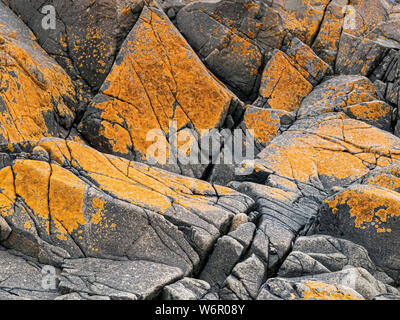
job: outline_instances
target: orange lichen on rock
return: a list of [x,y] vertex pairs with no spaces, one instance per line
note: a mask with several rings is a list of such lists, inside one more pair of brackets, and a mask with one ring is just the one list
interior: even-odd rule
[[[347,189],[333,198],[325,201],[325,202],[330,208],[335,209],[341,205],[347,205],[349,209],[350,218],[354,218],[354,226],[357,228],[365,229],[367,225],[373,225],[378,233],[387,232],[391,232],[391,228],[386,225],[391,223],[389,220],[399,216],[400,214],[400,195],[396,192],[386,189],[382,189],[364,185],[357,185]],[[336,214],[338,210],[333,210],[331,213]]]
[[288,47],[285,51],[286,57],[295,68],[302,74],[304,78],[311,82],[313,85],[317,85],[327,75],[331,75],[333,72],[332,68],[318,56],[315,53],[311,48],[296,38],[294,38],[289,42]]
[[[184,238],[179,226],[190,226],[187,231],[202,256],[209,251],[220,234],[221,230],[225,230],[236,213],[246,212],[252,200],[246,196],[228,188],[215,186],[203,181],[178,175],[140,163],[101,153],[96,150],[72,141],[53,138],[46,138],[37,144],[32,144],[26,154],[26,158],[13,161],[11,165],[0,170],[0,214],[12,230],[14,235],[6,245],[23,251],[32,256],[39,256],[38,248],[44,248],[40,255],[48,254],[47,245],[53,245],[65,250],[73,257],[95,257],[114,256],[147,257],[152,255],[154,251],[146,252],[135,248],[136,243],[151,242],[150,246],[169,247],[173,242],[174,252],[178,252],[176,259],[192,267],[199,257]],[[28,249],[23,244],[27,241],[33,242]],[[185,254],[193,254],[192,260],[185,258]]]
[[294,35],[307,44],[310,44],[318,31],[321,22],[324,16],[325,10],[330,1],[328,0],[302,0],[298,1],[282,0],[276,3],[276,8],[280,14],[284,22],[284,26]]
[[352,105],[344,109],[344,112],[349,113],[355,118],[361,120],[371,120],[376,121],[391,112],[389,105],[382,101],[371,101],[368,102],[357,104]]
[[74,175],[56,165],[34,160],[19,160],[11,167],[14,174],[15,191],[17,196],[23,199],[24,203],[31,209],[36,218],[36,224],[39,225],[50,235],[50,221],[54,222],[55,226],[54,234],[61,240],[66,240],[65,234],[70,234],[81,225],[85,225],[86,221],[83,215],[83,202],[85,186],[83,182]]
[[[178,129],[190,124],[197,129],[209,129],[222,126],[233,95],[210,74],[190,47],[164,14],[155,8],[145,7],[137,23],[125,41],[117,61],[106,80],[102,88],[102,95],[90,105],[87,114],[80,126],[80,130],[97,148],[99,144],[91,140],[92,136],[88,132],[90,126],[95,126],[99,135],[104,138],[101,148],[109,152],[128,157],[132,149],[140,154],[144,160],[148,148],[155,141],[147,141],[148,130],[158,129],[163,131],[160,139],[165,139],[169,132],[171,121],[176,123]],[[99,122],[91,114],[98,111],[101,113]]]
[[305,183],[318,180],[322,176],[330,180],[333,185],[335,181],[346,181],[350,182],[367,174],[369,170],[368,165],[384,166],[400,158],[400,145],[397,138],[385,132],[359,121],[344,118],[339,114],[335,116],[328,116],[318,121],[314,121],[311,125],[304,121],[304,126],[295,126],[272,141],[258,156],[255,167],[260,172],[272,172],[276,175]]
[[287,112],[279,110],[274,110],[262,108],[251,107],[245,112],[244,117],[244,123],[247,129],[251,129],[254,133],[254,137],[257,143],[264,144],[268,142],[274,137],[278,135],[278,131],[280,127],[280,116]]
[[[222,187],[214,187],[208,183],[197,179],[170,174],[165,171],[121,158],[110,155],[106,155],[88,147],[69,141],[53,139],[44,141],[39,146],[44,148],[49,154],[51,159],[73,159],[72,165],[77,168],[83,168],[89,177],[98,184],[100,189],[112,194],[117,198],[146,209],[163,214],[168,211],[172,210],[173,203],[186,207],[197,207],[205,212],[218,212],[210,202],[210,196],[216,196],[218,191],[218,196],[227,196],[235,194],[233,190]],[[60,157],[60,151],[69,153]],[[64,143],[66,147],[59,147]]]
[[296,111],[300,106],[302,99],[310,93],[313,87],[295,67],[289,61],[284,53],[278,50],[267,64],[263,73],[259,95],[267,100],[271,108],[289,111]]
[[333,0],[327,6],[323,21],[322,22],[318,34],[313,43],[312,48],[322,59],[331,65],[334,65],[339,45],[339,41],[343,27],[344,19],[346,15],[346,6],[350,0]]
[[340,288],[335,285],[310,280],[303,283],[308,289],[301,292],[302,300],[360,300],[360,297],[355,296],[354,293],[349,290],[344,289]]
[[0,35],[3,40],[1,44],[0,69],[2,76],[0,80],[0,110],[0,136],[2,143],[11,142],[20,142],[24,140],[37,141],[46,136],[61,136],[66,132],[55,119],[57,117],[64,119],[64,126],[71,126],[74,118],[73,106],[67,106],[66,101],[74,102],[76,93],[72,81],[62,68],[39,47],[32,39],[23,34],[17,35],[8,26],[0,25]]

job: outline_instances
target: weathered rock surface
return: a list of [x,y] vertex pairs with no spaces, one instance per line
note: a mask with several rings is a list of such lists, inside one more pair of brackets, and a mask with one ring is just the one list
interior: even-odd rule
[[161,298],[167,300],[198,300],[203,298],[211,288],[207,282],[198,279],[190,278],[184,278],[170,285],[165,286]]
[[380,266],[399,284],[399,265],[400,257],[397,249],[399,224],[399,211],[396,206],[398,205],[398,194],[397,184],[399,168],[397,162],[391,166],[375,170],[368,175],[361,181],[350,186],[344,190],[336,194],[325,200],[323,205],[320,210],[320,219],[319,232],[326,233],[339,236],[353,241],[362,245],[366,248],[376,264]]
[[[94,273],[98,272],[99,279],[108,273],[108,265],[114,263],[117,269],[126,268],[128,273],[137,272],[144,276],[149,265],[166,275],[159,282],[153,283],[154,274],[147,274],[150,283],[137,287],[127,284],[128,288],[115,287],[123,296],[127,292],[139,298],[153,297],[153,291],[161,290],[160,286],[185,275],[195,274],[221,234],[228,231],[231,220],[236,213],[246,212],[252,203],[251,199],[230,189],[211,185],[205,182],[168,173],[164,171],[105,154],[74,142],[51,138],[43,140],[33,148],[29,154],[9,154],[10,164],[2,169],[1,215],[12,230],[2,244],[36,258],[43,263],[50,263],[69,269],[62,264],[67,259],[75,259],[66,261],[76,273],[76,277],[85,279],[86,265],[92,262]],[[67,282],[64,286],[69,290],[104,296],[107,291],[88,291]]]
[[325,282],[306,279],[293,280],[289,279],[274,278],[267,281],[263,286],[257,299],[260,300],[364,300],[363,296],[358,293],[353,289],[337,284],[333,285]]
[[399,300],[400,270],[399,244],[400,138],[400,5],[398,0],[276,0],[192,0],[54,1],[1,0],[0,11],[0,299],[112,300],[116,299],[219,300],[307,300],[311,299],[362,300]]
[[293,246],[292,251],[281,266],[278,273],[279,277],[295,277],[340,271],[349,267],[359,267],[366,270],[377,279],[388,284],[394,284],[393,280],[389,277],[372,262],[369,256],[368,252],[365,248],[350,241],[329,236],[323,235],[316,235],[305,237],[299,237]]
[[[69,0],[57,1],[51,1],[7,0],[6,2],[22,19],[32,30],[36,36],[40,45],[64,67],[74,79],[80,79],[94,90],[98,90],[104,81],[112,66],[121,44],[135,23],[143,7],[144,0],[131,0],[115,1],[107,0],[97,1],[85,0],[73,1]],[[53,7],[56,13],[55,28],[43,28],[42,24],[45,14],[49,13],[44,5]]]
[[[63,269],[60,277],[59,290],[65,293],[72,293],[77,292],[89,295],[108,297],[114,300],[139,300],[156,298],[160,293],[163,286],[178,279],[183,275],[180,269],[165,264],[146,261],[122,261],[108,260],[90,258],[70,260],[62,266]],[[149,276],[149,270],[151,270],[153,276]]]
[[336,112],[342,112],[354,119],[363,121],[383,130],[392,131],[392,118],[393,110],[391,106],[379,99],[379,95],[370,80],[362,76],[353,76],[340,76],[334,77],[318,86],[305,98],[302,100],[301,105],[297,113],[298,118],[312,117],[323,113]]
[[[172,156],[170,145],[181,151],[182,142],[173,140],[174,133],[188,127],[198,131],[222,127],[226,117],[233,104],[234,95],[211,75],[164,13],[156,7],[146,6],[134,27],[125,40],[116,62],[101,89],[101,93],[97,95],[89,106],[79,127],[79,131],[95,147],[104,152],[120,155],[132,160],[154,162],[154,159],[148,157],[147,150],[158,139],[159,144],[164,143],[169,148],[164,151],[166,158]],[[181,167],[180,162],[172,163],[158,160],[157,164],[162,165],[173,171],[197,177],[201,177],[205,169],[204,165]]]
[[246,96],[250,95],[254,90],[263,64],[264,55],[281,46],[285,33],[281,19],[276,11],[270,8],[262,1],[239,0],[241,1],[224,0],[220,1],[199,1],[189,4],[179,11],[177,18],[177,24],[179,29],[213,73],[232,87]]
[[315,275],[307,277],[293,278],[286,279],[284,278],[274,278],[267,281],[261,290],[259,298],[264,298],[276,296],[286,299],[316,299],[353,300],[364,300],[359,297],[369,300],[381,294],[398,294],[398,290],[392,287],[385,285],[374,278],[364,269],[360,268],[349,268],[342,271]]
[[59,137],[67,137],[74,121],[77,104],[75,88],[70,78],[66,73],[36,42],[33,34],[4,4],[0,2],[0,70],[1,74],[0,83],[0,144],[20,142],[27,140],[39,140],[44,137],[54,136]]
[[42,287],[43,279],[42,266],[33,262],[13,254],[1,247],[0,248],[0,277],[1,281],[0,286],[0,300],[48,300],[56,298],[60,294],[55,290],[50,290]]

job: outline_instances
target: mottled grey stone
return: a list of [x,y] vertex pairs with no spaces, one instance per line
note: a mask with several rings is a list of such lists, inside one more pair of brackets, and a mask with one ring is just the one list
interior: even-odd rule
[[207,294],[211,287],[207,282],[198,279],[190,278],[184,278],[174,283],[166,286],[165,286],[161,295],[161,299],[166,300],[199,300],[203,298]]
[[59,290],[63,293],[71,293],[75,292],[93,295],[110,297],[112,299],[124,299],[133,300],[152,299],[157,297],[161,292],[163,287],[168,284],[176,281],[184,275],[180,269],[163,264],[153,262],[137,260],[138,261],[121,261],[91,258],[68,260],[62,267],[62,272],[60,277]]

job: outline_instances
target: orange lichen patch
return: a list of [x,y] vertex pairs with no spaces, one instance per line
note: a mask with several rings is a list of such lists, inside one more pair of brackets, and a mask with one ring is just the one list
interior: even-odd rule
[[274,137],[277,136],[280,125],[280,120],[279,116],[285,113],[283,111],[279,113],[272,111],[269,109],[256,109],[253,107],[245,113],[244,118],[244,122],[247,129],[252,129],[254,133],[254,137],[257,142],[265,144],[269,141]]
[[13,210],[16,197],[14,186],[14,180],[13,173],[11,167],[7,167],[0,170],[0,213],[3,218],[9,216],[13,214]]
[[32,211],[37,218],[37,224],[50,235],[50,221],[54,222],[56,236],[61,240],[66,240],[66,234],[70,234],[80,226],[86,224],[82,210],[85,186],[83,182],[70,172],[56,165],[34,160],[17,160],[12,168],[15,178],[15,192]]
[[[375,226],[377,233],[387,232],[391,232],[391,228],[387,227],[387,224],[390,224],[390,219],[400,215],[400,195],[397,193],[390,190],[369,186],[359,185],[347,189],[336,196],[332,200],[328,199],[325,202],[329,207],[335,209],[340,205],[347,205],[349,208],[350,217],[355,218],[354,223],[355,227],[358,228],[365,229],[366,225]],[[337,210],[331,213],[337,214]]]
[[294,35],[307,44],[309,45],[319,28],[320,23],[324,15],[325,9],[330,1],[328,0],[308,0],[292,1],[287,0],[283,1],[279,1],[283,6],[277,8],[284,22],[284,26]]
[[345,15],[345,11],[343,6],[343,2],[349,2],[346,0],[344,1],[332,1],[328,6],[325,13],[324,18],[320,27],[319,32],[313,44],[312,49],[325,61],[331,65],[333,65],[335,61],[336,55],[338,50],[339,42],[343,26],[343,20]]
[[66,143],[62,140],[53,139],[50,139],[46,140],[41,140],[40,142],[40,146],[34,147],[34,151],[38,150],[38,148],[40,148],[46,151],[51,156],[50,159],[60,164],[63,164],[65,160],[72,161],[71,156]]
[[304,285],[309,288],[301,293],[303,300],[361,300],[360,297],[355,296],[350,290],[342,289],[334,285],[328,284],[323,282],[319,282],[310,280],[305,282]]
[[92,220],[91,218],[92,223],[97,224],[99,224],[103,218],[104,216],[104,209],[105,201],[103,200],[98,198],[94,198],[92,201],[92,206],[95,211],[95,212],[92,216]]
[[80,179],[73,174],[57,165],[51,164],[51,173],[49,193],[49,204],[51,219],[55,222],[56,228],[55,232],[57,237],[61,240],[66,240],[66,234],[70,234],[75,231],[81,226],[85,225],[87,221],[84,216],[83,211],[83,204],[86,186]]
[[284,53],[277,50],[275,54],[268,63],[263,73],[261,85],[259,93],[261,97],[268,99],[269,106],[274,109],[279,109],[289,111],[296,111],[300,106],[301,100],[311,92],[313,87],[293,65],[289,61]]
[[371,102],[362,103],[353,105],[346,108],[343,110],[347,113],[348,112],[357,119],[364,120],[371,120],[376,121],[387,115],[391,110],[389,106],[382,101],[369,101]]
[[[143,11],[138,22],[128,37],[121,51],[122,62],[115,64],[103,87],[103,93],[108,96],[114,98],[104,102],[92,104],[91,108],[95,108],[102,111],[99,134],[105,137],[111,147],[111,152],[127,155],[129,150],[133,148],[144,156],[148,148],[155,142],[145,140],[150,129],[162,129],[167,135],[171,121],[175,121],[178,129],[190,122],[198,129],[209,129],[220,126],[224,120],[233,95],[218,82],[210,74],[183,38],[177,31],[165,15],[156,9],[146,7]],[[84,129],[84,122],[79,128]]]
[[16,194],[22,198],[29,208],[34,208],[34,214],[38,216],[41,220],[46,221],[49,219],[49,211],[48,202],[49,192],[48,188],[51,171],[50,165],[45,162],[30,160],[17,160],[13,166],[13,170],[15,178],[15,188]]
[[[143,164],[132,162],[125,159],[103,154],[91,148],[73,142],[56,139],[44,140],[45,148],[51,159],[63,159],[69,157],[73,159],[72,166],[81,168],[101,189],[114,196],[137,206],[163,214],[176,203],[186,208],[196,208],[204,211],[208,210],[216,212],[218,211],[214,206],[216,200],[212,201],[209,196],[221,196],[235,194],[233,190],[222,187],[214,187],[206,182],[187,177],[174,175],[160,169],[149,167]],[[80,197],[82,186],[76,181],[77,177],[73,176],[72,182],[78,184],[76,197]],[[80,220],[79,224],[84,224],[83,217],[79,216],[80,199],[79,200],[75,211]],[[100,211],[101,206],[96,199],[93,205]],[[69,152],[64,156],[60,156],[59,152]],[[100,216],[96,214],[94,218],[96,222]],[[66,147],[60,147],[64,143]]]
[[400,168],[396,166],[395,166],[384,169],[380,173],[373,176],[367,179],[368,186],[369,185],[384,188],[391,190],[398,191],[396,190],[400,188]]
[[[332,180],[332,183],[339,180],[352,181],[363,176],[369,172],[368,164],[365,160],[373,161],[377,166],[386,165],[392,161],[400,158],[400,146],[397,138],[383,131],[356,120],[339,118],[340,113],[337,117],[327,117],[322,121],[314,123],[312,127],[297,131],[289,131],[275,139],[260,153],[256,162],[256,167],[259,171],[272,172],[279,176],[303,182],[318,181],[320,176],[324,176]],[[375,160],[379,157],[388,161],[382,162]]]
[[46,136],[59,135],[59,126],[55,121],[52,113],[57,112],[60,117],[73,120],[75,113],[65,105],[65,98],[71,101],[75,101],[75,89],[71,80],[64,70],[59,66],[36,44],[26,39],[12,38],[7,32],[7,27],[0,28],[4,41],[1,48],[0,63],[0,71],[2,75],[0,85],[3,89],[0,93],[1,108],[0,115],[0,134],[5,141],[18,142],[25,140],[38,140]]

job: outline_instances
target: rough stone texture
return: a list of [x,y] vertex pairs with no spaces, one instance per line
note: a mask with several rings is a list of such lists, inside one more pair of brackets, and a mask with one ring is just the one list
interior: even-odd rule
[[[92,145],[103,152],[111,153],[123,156],[131,160],[156,162],[173,171],[201,178],[204,170],[204,165],[181,167],[179,163],[168,163],[147,158],[147,151],[156,139],[180,150],[181,142],[173,142],[169,136],[174,133],[170,123],[175,122],[175,131],[186,127],[202,130],[222,128],[234,95],[214,78],[204,66],[183,38],[160,9],[146,6],[134,27],[126,39],[111,71],[101,89],[101,93],[94,98],[80,124],[79,130]],[[148,135],[150,130],[158,130],[153,137]],[[168,158],[170,153],[165,149]]]
[[237,126],[245,132],[247,130],[252,130],[253,134],[256,151],[256,155],[264,149],[269,142],[275,137],[279,135],[294,122],[295,115],[287,111],[283,110],[261,108],[254,106],[249,106],[244,113],[242,122]]
[[292,111],[296,111],[300,106],[301,100],[311,92],[313,87],[311,83],[307,81],[301,72],[294,66],[290,62],[286,55],[281,51],[277,50],[267,64],[262,75],[260,89],[259,93],[261,101],[272,109],[279,109],[291,112]]
[[312,225],[321,203],[338,188],[346,186],[368,174],[373,168],[386,166],[398,159],[400,142],[395,136],[359,121],[348,118],[341,113],[335,114],[331,113],[317,117],[297,120],[287,131],[272,140],[256,159],[254,172],[251,176],[237,177],[249,181],[237,182],[232,182],[229,186],[252,197],[256,202],[255,208],[261,214],[257,221],[257,232],[249,250],[255,253],[266,265],[268,269],[268,274],[274,274],[292,249],[293,242],[298,234],[306,234]]
[[[58,288],[61,292],[66,293],[77,292],[91,295],[108,297],[113,300],[146,300],[156,298],[160,293],[163,286],[178,279],[183,275],[180,269],[165,264],[146,261],[119,261],[90,258],[70,260],[62,266],[62,271]],[[150,275],[148,270],[152,270]]]
[[400,259],[398,250],[397,250],[399,226],[398,193],[398,177],[399,171],[398,162],[388,167],[381,169],[376,169],[368,175],[359,183],[354,184],[325,200],[323,205],[320,210],[320,219],[319,232],[335,235],[348,239],[356,243],[363,245],[368,251],[375,263],[380,266],[399,284],[399,266]]
[[[235,213],[246,212],[252,203],[251,199],[232,190],[189,178],[168,173],[164,171],[105,154],[74,142],[47,138],[31,150],[31,156],[15,155],[16,160],[1,170],[1,215],[13,230],[3,245],[19,250],[46,263],[61,264],[64,259],[90,257],[102,259],[114,259],[146,260],[179,268],[185,276],[196,271],[221,234],[227,231]],[[34,188],[24,188],[31,183]]]
[[308,81],[314,86],[320,83],[324,78],[333,74],[333,69],[312,50],[312,49],[297,38],[293,38],[286,45],[285,43],[282,49],[286,54],[290,61],[296,68],[304,77]]
[[51,300],[60,295],[56,290],[51,291],[42,287],[42,281],[43,277],[42,272],[42,266],[8,252],[2,247],[0,247],[0,277],[1,281],[0,288],[0,300]]
[[[92,88],[98,90],[112,67],[116,55],[122,42],[136,21],[143,6],[143,0],[124,0],[120,1],[106,0],[97,1],[85,0],[65,0],[59,1],[53,0],[49,1],[41,0],[37,1],[23,0],[6,0],[7,4],[13,9],[32,30],[35,34],[40,45],[51,55],[75,78],[80,78]],[[56,29],[45,30],[42,26],[42,20],[45,15],[41,12],[44,5],[52,5],[57,12]]]
[[279,1],[272,1],[272,7],[278,11],[283,20],[285,29],[305,43],[309,45],[318,34],[321,22],[323,20],[326,8],[330,1],[328,0],[302,0],[298,1],[286,0],[281,0]]
[[367,250],[363,247],[347,240],[324,235],[316,235],[305,237],[299,237],[296,241],[291,252],[279,269],[278,276],[283,277],[295,277],[340,271],[349,266],[356,267],[360,267],[366,270],[376,278],[388,284],[393,284],[393,280],[389,277],[372,262],[370,258]]
[[200,279],[209,283],[213,287],[220,287],[242,255],[247,249],[252,239],[255,228],[254,224],[250,223],[246,223],[241,226],[227,235],[220,238],[216,244],[214,249],[200,275]]
[[4,4],[0,2],[0,71],[1,75],[0,82],[0,144],[20,142],[26,140],[39,140],[44,137],[51,136],[64,137],[68,136],[74,120],[77,105],[75,88],[71,80],[64,70],[35,42],[35,37],[32,33]]
[[[149,0],[53,1],[1,0],[0,11],[0,298],[73,300],[150,299],[187,300],[340,299],[399,300],[399,269],[400,115],[400,2],[396,0]],[[56,7],[56,29],[46,31],[42,26],[44,4]],[[44,267],[52,268],[55,287],[46,290]]]
[[339,76],[332,78],[318,86],[303,100],[297,114],[298,118],[312,117],[322,113],[337,112],[342,111],[351,118],[363,121],[383,130],[392,131],[392,109],[390,105],[380,100],[375,88],[371,82],[366,78],[362,76],[353,76]]
[[[264,285],[260,295],[273,295],[286,298],[291,299],[295,299],[299,296],[304,299],[328,299],[332,295],[339,295],[333,298],[340,300],[345,299],[350,300],[361,296],[365,299],[369,300],[380,294],[398,294],[398,290],[382,283],[374,278],[364,268],[348,268],[343,271],[319,274],[311,276],[285,279],[286,278],[276,278],[268,280]],[[359,293],[354,295],[348,292],[344,293],[339,289]],[[306,291],[298,292],[304,288]],[[277,292],[283,291],[277,294]],[[340,297],[342,295],[345,297]]]
[[167,300],[199,300],[203,298],[211,288],[207,282],[198,279],[190,278],[184,278],[170,285],[165,286],[162,294],[161,298]]
[[365,300],[362,296],[353,289],[337,284],[330,284],[325,282],[306,279],[300,279],[296,280],[292,279],[272,278],[265,283],[261,289],[260,293],[257,298],[257,300]]
[[251,300],[257,298],[260,288],[265,279],[266,272],[264,263],[254,254],[253,254],[245,260],[237,264],[232,271],[232,272],[226,279],[222,287],[219,291],[219,298],[226,300]]
[[179,29],[213,73],[245,96],[249,95],[254,91],[263,61],[263,56],[268,54],[274,49],[280,47],[286,33],[282,25],[281,19],[276,11],[268,7],[263,1],[243,0],[236,1],[228,0],[218,1],[198,1],[187,5],[177,14],[177,24]]

